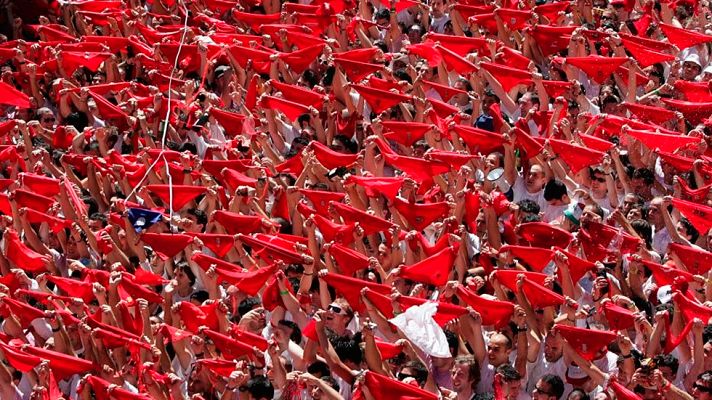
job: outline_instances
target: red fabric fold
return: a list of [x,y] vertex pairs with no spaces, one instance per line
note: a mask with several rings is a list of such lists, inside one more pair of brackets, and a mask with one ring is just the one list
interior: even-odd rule
[[0,104],[8,105],[12,105],[22,109],[30,108],[30,101],[28,96],[11,86],[4,82],[0,82]]
[[541,51],[544,56],[548,56],[566,49],[568,47],[573,31],[578,27],[574,26],[563,26],[537,25],[529,32],[535,40],[535,43],[539,45]]
[[189,244],[193,242],[193,237],[185,234],[155,233],[144,233],[140,236],[142,241],[153,249],[161,259],[166,260],[174,257],[184,250]]
[[560,228],[541,222],[531,222],[518,225],[518,234],[528,243],[535,247],[549,248],[552,246],[566,248],[573,238],[573,235],[569,232]]
[[346,179],[346,183],[354,183],[363,187],[367,196],[372,197],[376,197],[383,195],[390,200],[393,201],[400,191],[400,189],[405,179],[401,177],[371,177],[351,175]]
[[20,239],[16,231],[12,230],[7,230],[4,237],[6,242],[7,250],[6,258],[12,262],[16,267],[28,272],[39,273],[46,271],[48,257],[36,252],[24,244]]
[[357,85],[352,85],[350,86],[360,94],[375,113],[379,114],[400,103],[406,103],[411,101],[412,97],[410,96],[372,88],[367,86]]
[[689,30],[683,28],[679,28],[665,23],[660,23],[658,26],[668,39],[670,43],[674,44],[680,51],[695,45],[712,41],[712,36]]
[[336,262],[340,272],[345,275],[352,275],[358,271],[369,267],[369,258],[357,251],[342,245],[334,243],[329,249],[329,252]]
[[518,259],[530,267],[537,272],[542,272],[546,266],[550,263],[554,255],[554,251],[547,249],[535,247],[508,245],[500,247],[499,253],[508,252],[514,257]]
[[430,203],[424,204],[410,203],[397,197],[394,202],[394,206],[398,211],[407,221],[410,226],[417,231],[421,231],[437,220],[445,216],[449,213],[450,208],[447,202]]
[[344,58],[337,54],[334,57],[334,63],[341,67],[350,81],[353,82],[360,82],[369,75],[370,75],[383,69],[384,65],[365,62]]
[[679,210],[692,224],[702,235],[706,234],[712,227],[712,207],[708,207],[703,205],[694,203],[684,200],[674,198],[672,201],[673,206]]
[[555,153],[564,160],[571,169],[571,172],[575,173],[584,168],[602,163],[605,153],[572,144],[563,140],[549,139],[550,146]]
[[[397,380],[380,375],[370,371],[365,372],[364,385],[368,390],[374,400],[389,400],[393,399],[408,400],[437,400],[438,396],[432,393],[419,388],[419,387],[401,382]],[[357,393],[362,389],[359,388],[353,398],[363,398],[361,393]]]
[[282,112],[289,120],[296,121],[301,115],[310,113],[309,108],[303,104],[290,101],[285,99],[272,96],[264,96],[259,104],[266,109],[273,109]]
[[687,270],[694,275],[705,275],[712,267],[712,253],[701,249],[676,243],[669,243],[668,252],[678,257]]
[[529,85],[533,82],[531,72],[517,69],[506,66],[490,63],[483,63],[479,65],[487,71],[501,84],[504,89],[508,92],[513,88],[521,84],[525,85]]
[[322,278],[328,284],[335,289],[338,294],[342,295],[355,312],[364,312],[364,305],[361,300],[361,290],[365,287],[377,293],[384,295],[390,295],[391,291],[391,287],[389,286],[370,282],[333,273],[329,273]]
[[347,167],[356,162],[358,155],[354,154],[346,154],[335,151],[323,144],[317,141],[311,141],[309,147],[313,152],[319,162],[327,169],[334,169],[343,166]]
[[477,71],[478,67],[469,61],[465,59],[456,53],[443,46],[439,44],[435,44],[435,49],[439,52],[441,56],[443,61],[449,70],[454,70],[459,74],[464,76],[468,76],[472,73]]
[[676,57],[674,55],[660,52],[650,48],[642,44],[623,37],[621,35],[621,40],[626,48],[638,62],[641,67],[645,68],[652,65],[663,62],[674,61]]
[[627,309],[614,304],[612,301],[608,301],[602,306],[602,310],[611,329],[621,331],[633,327],[635,324],[635,314]]
[[453,269],[454,263],[460,246],[446,248],[432,256],[412,265],[402,267],[399,276],[403,278],[426,284],[437,286],[442,286],[447,283],[450,273]]
[[563,325],[555,325],[554,328],[560,333],[563,338],[567,340],[574,350],[575,350],[585,359],[592,361],[598,352],[617,339],[617,335],[611,332],[594,330]]
[[460,285],[457,287],[457,296],[470,307],[479,312],[482,318],[482,325],[493,325],[498,329],[502,328],[509,322],[514,311],[514,304],[508,302],[496,300],[491,300],[480,296]]
[[669,121],[675,117],[675,112],[664,108],[644,105],[633,103],[623,103],[630,113],[643,121],[651,121],[657,124],[662,124]]
[[192,201],[197,197],[205,193],[208,188],[201,186],[175,185],[170,186],[168,185],[157,184],[155,185],[147,185],[147,189],[154,194],[159,197],[164,204],[169,204],[170,200],[170,194],[172,188],[172,208],[176,211],[180,210],[187,204]]
[[358,222],[363,230],[365,235],[369,235],[375,233],[388,230],[393,224],[389,221],[342,203],[332,203],[332,205],[345,222],[352,223]]
[[700,123],[711,115],[712,115],[712,101],[700,102],[687,101],[664,98],[660,99],[670,107],[681,112],[690,123],[695,124]]

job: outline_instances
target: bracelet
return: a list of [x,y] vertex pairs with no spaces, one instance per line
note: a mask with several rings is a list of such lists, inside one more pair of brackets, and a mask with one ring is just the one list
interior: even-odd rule
[[671,381],[667,381],[667,384],[662,387],[661,390],[661,391],[665,393],[669,391],[670,390],[672,386],[672,382]]
[[279,291],[280,296],[281,295],[285,295],[289,294],[289,291],[287,290],[282,290],[284,291]]
[[51,328],[52,332],[55,333],[59,332],[61,329],[61,327],[57,327],[55,330],[55,328]]
[[627,354],[629,355],[621,355],[621,358],[624,359],[629,359],[633,357],[632,353]]
[[309,273],[304,272],[301,274],[308,276],[312,276],[313,274],[313,272]]

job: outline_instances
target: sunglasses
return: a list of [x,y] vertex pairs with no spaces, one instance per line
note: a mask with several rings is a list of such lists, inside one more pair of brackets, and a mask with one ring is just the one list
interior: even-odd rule
[[416,377],[412,375],[407,374],[400,372],[396,376],[399,381],[402,381],[407,378],[411,378],[415,379]]
[[693,383],[693,388],[701,392],[706,393],[711,393],[712,395],[712,388],[709,388],[705,386],[701,385],[697,383]]
[[336,314],[343,315],[347,315],[347,314],[340,306],[332,304],[328,306],[328,310]]
[[532,392],[532,394],[536,394],[537,393],[542,394],[548,396],[553,396],[553,394],[546,391],[537,386],[535,386]]
[[44,118],[43,117],[42,122],[55,122],[56,120],[56,118]]
[[600,183],[605,183],[607,179],[598,177],[594,177],[591,179]]

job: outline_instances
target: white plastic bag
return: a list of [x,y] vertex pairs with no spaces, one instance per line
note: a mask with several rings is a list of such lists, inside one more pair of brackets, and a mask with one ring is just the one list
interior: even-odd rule
[[404,313],[402,313],[389,321],[398,327],[411,342],[425,353],[433,357],[446,358],[451,357],[447,339],[443,331],[433,318],[437,310],[437,303],[431,302],[427,302],[421,305],[409,307]]

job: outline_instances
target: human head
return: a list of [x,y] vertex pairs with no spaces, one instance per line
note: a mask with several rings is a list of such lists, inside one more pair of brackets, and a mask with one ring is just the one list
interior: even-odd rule
[[680,76],[682,80],[689,81],[694,81],[697,76],[702,72],[702,67],[699,55],[695,53],[690,53],[684,60],[681,68],[681,72]]
[[546,175],[542,166],[538,164],[534,164],[530,166],[530,167],[525,179],[525,183],[527,192],[532,193],[536,193],[542,190],[546,182]]
[[512,350],[512,342],[510,338],[501,333],[495,333],[490,339],[487,350],[488,362],[495,367],[497,367],[509,361],[509,356]]
[[348,303],[344,299],[340,298],[333,301],[327,308],[325,326],[338,334],[343,334],[351,320],[353,319],[354,313]]
[[544,346],[544,355],[545,359],[549,362],[555,362],[559,360],[563,355],[563,343],[561,337],[553,334],[548,334],[545,339]]
[[274,395],[274,388],[271,383],[267,377],[262,375],[259,375],[252,378],[247,382],[246,387],[250,400],[271,400]]
[[544,190],[544,198],[550,205],[555,206],[568,204],[569,201],[567,188],[560,180],[552,179],[545,185]]
[[418,382],[418,386],[423,387],[426,381],[428,376],[428,370],[421,362],[417,361],[410,361],[405,363],[397,375],[397,379],[407,384],[409,379],[413,379]]
[[451,372],[451,376],[453,384],[453,389],[457,392],[466,392],[470,390],[474,392],[480,380],[480,367],[477,360],[474,356],[468,355],[466,356],[459,356],[455,358]]
[[563,396],[564,390],[564,382],[559,376],[551,374],[544,375],[538,380],[532,393],[532,400],[558,400]]
[[504,398],[508,400],[516,400],[520,394],[522,377],[518,371],[514,367],[509,364],[503,364],[496,368],[496,374],[502,377],[501,386]]
[[691,393],[694,399],[699,400],[708,400],[712,399],[712,370],[707,370],[698,376],[693,386]]
[[670,354],[660,354],[656,356],[655,355],[654,360],[655,364],[659,370],[663,373],[664,377],[669,381],[675,381],[677,374],[679,366],[679,362],[677,358]]

